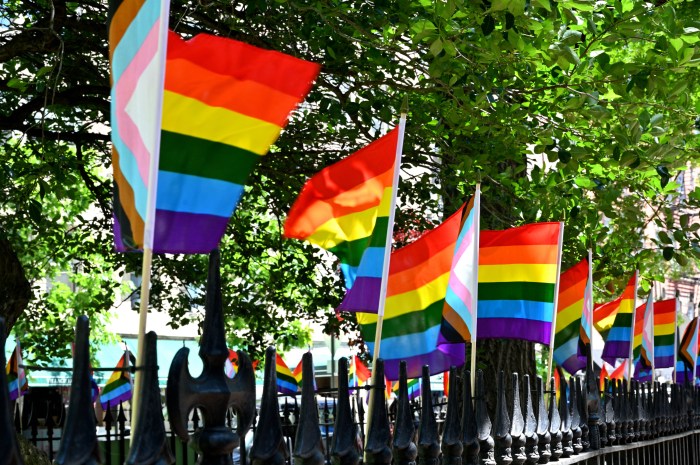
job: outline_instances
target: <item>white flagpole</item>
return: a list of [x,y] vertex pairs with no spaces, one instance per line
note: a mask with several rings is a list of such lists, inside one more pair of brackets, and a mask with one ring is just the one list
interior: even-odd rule
[[678,313],[679,302],[678,295],[675,296],[675,300],[674,325],[674,340],[673,363],[673,383],[675,384],[677,381],[677,359],[678,329],[676,328],[676,324]]
[[634,287],[633,302],[632,321],[630,338],[629,345],[628,381],[631,381],[628,385],[628,389],[631,388],[631,384],[633,368],[633,353],[634,335],[636,323],[637,299],[638,275],[638,270],[635,270],[635,276]]
[[[153,137],[154,145],[149,164],[149,179],[147,195],[147,212],[144,227],[144,247],[142,265],[142,276],[140,300],[137,358],[136,367],[143,367],[145,355],[145,335],[147,324],[147,317],[150,292],[151,271],[155,224],[156,201],[160,148],[160,140],[163,96],[162,85],[156,100],[157,113],[156,117],[157,125],[153,128],[154,132]],[[159,38],[161,53],[159,66],[160,82],[164,84],[167,52],[168,22],[170,7],[170,0],[161,0]],[[132,431],[135,431],[143,376],[135,373],[134,388],[132,399],[131,414],[130,418]]]
[[[655,335],[655,321],[654,298],[655,300],[654,291],[654,286],[652,285],[649,298],[651,305],[651,316],[650,314],[651,321],[650,348],[650,362],[651,366],[652,382],[654,381],[655,377],[655,343],[654,339]],[[645,330],[647,329],[645,323]]]
[[400,172],[403,144],[408,107],[406,98],[402,106],[399,124],[398,140],[397,140],[392,193],[383,261],[382,277],[380,289],[374,347],[372,363],[372,388],[367,413],[366,431],[365,438],[367,438],[371,422],[372,413],[374,408],[375,395],[377,395],[376,387],[381,380],[377,380],[376,375],[376,363],[380,353],[381,338],[386,299],[393,233],[396,203]]
[[472,316],[473,320],[473,331],[471,335],[470,371],[471,385],[471,393],[475,392],[476,357],[478,318],[478,279],[479,257],[480,220],[480,183],[478,183],[475,190],[474,213],[474,217],[475,237],[473,238],[474,244],[474,256],[472,262],[476,268],[473,274],[472,289],[472,308],[474,312]]
[[559,222],[560,226],[558,248],[557,266],[556,275],[556,282],[554,292],[553,313],[550,338],[549,351],[548,369],[547,384],[551,380],[553,365],[553,351],[556,326],[559,286],[560,282],[561,264],[563,244],[564,226],[564,221]]

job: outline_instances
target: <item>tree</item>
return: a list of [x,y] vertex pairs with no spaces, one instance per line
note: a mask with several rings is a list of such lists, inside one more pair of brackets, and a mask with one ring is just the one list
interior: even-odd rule
[[[321,63],[324,68],[310,96],[254,174],[222,244],[223,273],[231,333],[255,352],[279,333],[281,323],[303,316],[328,321],[328,331],[339,330],[331,311],[343,295],[336,265],[306,244],[280,239],[281,223],[306,177],[364,144],[396,121],[401,98],[407,94],[410,104],[397,224],[399,229],[427,228],[469,196],[478,180],[483,189],[483,227],[503,228],[531,221],[566,220],[564,267],[573,264],[593,245],[598,294],[603,295],[608,281],[613,289],[638,265],[647,281],[664,277],[660,256],[689,271],[699,256],[697,224],[675,212],[699,207],[700,190],[680,195],[675,179],[689,164],[697,163],[698,7],[692,2],[497,0],[491,2],[380,0],[372,2],[175,2],[171,8],[171,27],[185,36],[204,31],[226,36]],[[10,1],[2,7],[12,21],[0,39],[0,128],[3,132],[0,231],[30,281],[55,273],[67,263],[82,264],[96,276],[139,269],[138,256],[113,254],[110,243],[110,163],[106,131],[109,104],[105,2]],[[201,303],[205,264],[204,257],[164,256],[154,260],[153,306],[169,309],[176,324],[187,318],[186,309]],[[45,308],[45,295],[26,310],[27,331],[41,315],[65,312]],[[67,198],[83,200],[67,221],[55,221]],[[85,304],[97,312],[106,312],[112,303],[104,293]],[[512,366],[512,356],[500,361],[483,356],[496,369]],[[642,242],[650,222],[662,231]],[[118,278],[105,282],[105,292],[119,285]]]

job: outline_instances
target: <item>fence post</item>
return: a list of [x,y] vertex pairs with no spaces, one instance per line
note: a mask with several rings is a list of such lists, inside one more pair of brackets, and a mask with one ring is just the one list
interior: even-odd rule
[[[331,449],[332,462],[337,465],[357,465],[361,458],[358,446],[358,435],[357,426],[353,422],[353,418],[350,406],[350,401],[348,383],[348,358],[342,357],[339,361],[339,368],[338,375],[339,379],[338,392],[338,397]],[[281,426],[279,426],[279,414],[277,418],[278,427],[280,427],[280,441],[281,439]],[[259,465],[263,465],[261,461]]]
[[554,377],[550,381],[549,414],[549,429],[551,441],[550,452],[551,450],[551,461],[558,461],[563,453],[563,448],[562,441],[563,435],[561,431],[561,420],[557,406],[556,397],[556,389],[554,383]]
[[544,398],[544,384],[542,378],[538,376],[537,379],[537,393],[538,397],[537,420],[538,452],[540,457],[538,463],[543,464],[548,464],[551,457],[551,436],[549,432],[549,418],[548,416]]
[[525,398],[525,425],[524,429],[525,443],[525,453],[527,458],[526,463],[530,465],[538,463],[540,458],[538,450],[537,420],[534,413],[531,387],[529,374],[523,377],[523,391]]
[[160,465],[173,463],[175,459],[169,447],[165,429],[158,378],[157,351],[157,338],[156,333],[150,332],[145,335],[144,343],[145,347],[143,364],[138,373],[142,378],[138,416],[136,423],[137,429],[131,432],[131,442],[129,455],[125,463],[127,465],[137,465],[156,464]]
[[385,386],[383,385],[384,375],[384,363],[383,359],[379,358],[376,363],[374,378],[379,383],[383,383],[375,386],[371,386],[370,396],[376,396],[371,414],[369,429],[367,436],[365,450],[365,462],[369,465],[390,465],[392,461],[391,438],[386,404],[383,400]]
[[478,465],[479,461],[479,451],[480,449],[478,437],[478,430],[472,396],[471,381],[471,372],[466,368],[463,372],[462,395],[463,408],[462,415],[462,432],[463,454],[463,461],[465,465]]
[[559,402],[559,410],[561,421],[562,445],[562,457],[567,458],[574,454],[572,441],[573,439],[573,434],[571,430],[571,418],[568,405],[567,400],[570,395],[567,382],[562,378],[560,382],[560,390],[561,390]]
[[492,425],[488,414],[485,396],[485,390],[482,370],[478,370],[476,380],[476,395],[475,414],[477,426],[477,436],[479,443],[479,460],[480,465],[496,465],[494,458],[494,441],[491,435],[491,431]]
[[23,461],[20,453],[15,430],[12,423],[10,412],[12,411],[9,391],[9,387],[5,370],[6,364],[4,348],[5,348],[6,331],[4,318],[0,318],[0,421],[0,455],[0,465],[23,465]]
[[318,407],[316,403],[314,388],[314,375],[312,355],[311,352],[307,352],[303,355],[302,362],[302,392],[299,418],[296,434],[294,452],[295,463],[302,465],[321,465],[325,463],[325,450],[320,431]]
[[583,448],[581,440],[582,431],[580,425],[581,424],[579,410],[579,404],[576,392],[576,384],[575,377],[571,376],[569,379],[570,400],[569,405],[571,421],[572,441],[572,446],[574,455],[580,454]]
[[[219,251],[215,250],[210,254],[205,311],[199,354],[204,366],[202,374],[197,378],[193,378],[189,372],[187,359],[189,349],[183,347],[176,354],[171,364],[167,382],[166,403],[172,430],[184,441],[190,439],[196,450],[202,454],[198,462],[203,465],[232,465],[232,452],[250,427],[255,415],[255,382],[252,364],[248,356],[243,352],[238,352],[239,368],[236,377],[231,379],[225,375],[224,365],[229,353],[225,340],[220,278],[220,260]],[[190,438],[187,429],[188,412],[195,407],[201,409],[204,426]],[[232,407],[237,411],[238,427],[236,433],[228,429],[225,424],[228,407]]]
[[510,465],[512,461],[511,449],[512,439],[509,433],[510,427],[510,421],[507,410],[505,391],[505,387],[504,372],[501,370],[498,375],[497,394],[497,401],[495,417],[494,440],[495,459],[498,465]]
[[92,402],[92,389],[90,377],[89,358],[89,323],[86,316],[82,315],[77,318],[74,352],[73,357],[73,375],[71,387],[70,403],[67,417],[61,440],[60,449],[54,463],[58,465],[80,465],[88,463],[101,463],[96,434],[96,425]]
[[[452,366],[449,371],[449,393],[447,409],[441,445],[443,465],[461,465],[463,449],[461,434],[459,395],[459,376],[456,368]],[[397,418],[395,430],[396,435],[399,426]]]
[[436,421],[432,403],[432,394],[430,384],[430,373],[428,364],[422,367],[421,388],[421,413],[418,444],[418,465],[438,465],[440,452],[440,448]]
[[525,451],[525,438],[524,431],[525,423],[522,411],[520,399],[520,387],[518,373],[512,373],[512,392],[513,400],[512,405],[511,426],[510,433],[512,441],[512,446],[511,446],[513,462],[514,465],[523,465],[527,458]]

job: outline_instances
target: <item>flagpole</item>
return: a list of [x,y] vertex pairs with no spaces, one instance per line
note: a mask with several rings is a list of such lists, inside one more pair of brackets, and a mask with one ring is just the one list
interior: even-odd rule
[[635,272],[635,280],[633,292],[633,303],[632,319],[631,332],[629,344],[629,354],[628,361],[629,359],[628,370],[628,381],[630,381],[627,388],[631,388],[631,384],[633,367],[633,362],[632,358],[633,354],[634,334],[636,323],[637,298],[638,276],[638,269]]
[[674,325],[674,349],[673,362],[674,366],[673,373],[673,383],[675,384],[677,381],[677,356],[678,330],[676,327],[677,318],[678,314],[679,300],[678,292],[677,290],[675,298]]
[[556,329],[557,310],[558,302],[558,297],[560,280],[561,264],[563,244],[564,226],[564,221],[559,222],[560,226],[558,248],[558,252],[556,276],[556,282],[554,291],[553,312],[549,348],[548,372],[547,383],[548,383],[552,376],[553,360],[553,355],[554,337]]
[[478,318],[478,276],[480,225],[480,183],[476,183],[474,208],[475,209],[474,224],[476,233],[474,239],[474,256],[472,262],[476,267],[476,271],[473,275],[472,288],[472,308],[474,309],[473,320],[473,332],[471,336],[470,370],[471,386],[471,392],[475,393],[476,358]]
[[655,378],[655,325],[654,317],[655,319],[654,302],[655,297],[654,292],[654,287],[652,282],[652,286],[650,290],[651,308],[651,323],[650,346],[651,351],[650,360],[651,365],[652,383]]
[[376,363],[380,353],[381,338],[386,299],[391,252],[396,203],[398,188],[406,119],[408,108],[408,99],[405,97],[401,110],[394,168],[392,187],[392,194],[388,222],[383,261],[382,277],[381,281],[377,317],[372,364],[372,391],[370,397],[367,414],[367,420],[365,434],[365,442],[369,433],[378,382],[376,378]]

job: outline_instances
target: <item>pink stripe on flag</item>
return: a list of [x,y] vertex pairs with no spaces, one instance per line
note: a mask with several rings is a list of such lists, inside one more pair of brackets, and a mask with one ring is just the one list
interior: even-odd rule
[[465,231],[464,234],[463,239],[458,249],[455,254],[460,257],[465,253],[468,247],[472,244],[475,233],[475,225],[472,221],[472,225],[469,230]]
[[140,81],[142,75],[157,53],[158,48],[160,19],[155,22],[143,43],[115,86],[115,100],[120,103],[117,109],[119,136],[131,151],[137,163],[140,175],[146,187],[148,186],[149,176],[149,165],[151,155],[145,145],[139,129],[132,119],[126,112],[126,107]]

